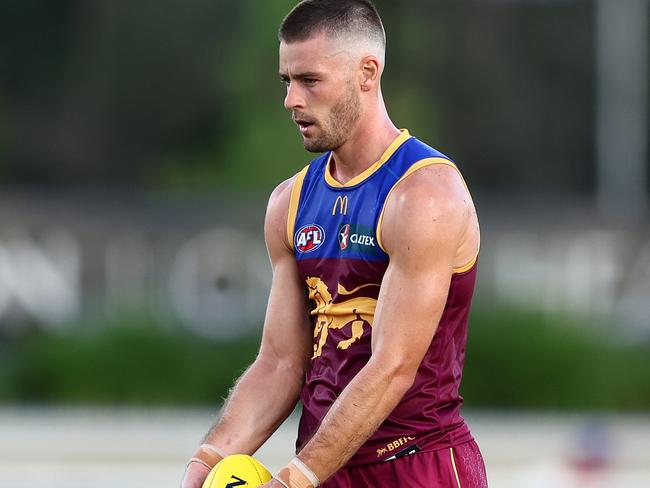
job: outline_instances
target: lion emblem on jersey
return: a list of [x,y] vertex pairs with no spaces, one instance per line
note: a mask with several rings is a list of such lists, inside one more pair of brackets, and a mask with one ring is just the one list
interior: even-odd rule
[[[316,316],[314,335],[315,340],[313,359],[320,357],[326,343],[330,329],[341,329],[347,325],[351,325],[351,337],[338,343],[336,348],[345,350],[362,337],[365,326],[371,327],[377,300],[369,297],[357,297],[335,302],[328,288],[327,284],[317,277],[308,277],[306,281],[309,291],[309,298],[314,301],[315,307],[310,314]],[[379,288],[379,284],[364,284],[348,292],[339,282],[337,292],[339,297],[353,295],[363,288],[372,286]]]

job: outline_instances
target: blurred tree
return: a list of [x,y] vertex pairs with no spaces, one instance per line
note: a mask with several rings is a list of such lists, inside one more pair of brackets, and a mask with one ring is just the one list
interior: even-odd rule
[[431,32],[430,42],[440,50],[440,57],[433,63],[425,56],[418,74],[428,79],[431,93],[438,99],[441,115],[439,139],[481,189],[497,192],[532,194],[579,192],[586,195],[593,187],[594,108],[592,4],[584,1],[548,2],[488,2],[445,0],[434,2],[420,1],[412,7]]
[[74,9],[74,1],[49,2],[45,3],[29,0],[7,0],[0,3],[0,98],[3,136],[11,141],[3,145],[2,163],[4,177],[13,181],[28,181],[40,178],[46,178],[57,171],[50,158],[52,141],[56,136],[53,132],[56,126],[54,119],[56,100],[61,91],[68,61],[67,36]]
[[237,32],[224,39],[218,61],[217,89],[223,102],[220,106],[219,117],[224,128],[222,132],[213,136],[210,144],[197,147],[190,153],[188,162],[186,152],[175,153],[161,169],[167,185],[175,183],[192,187],[223,184],[241,189],[262,187],[268,189],[302,168],[312,158],[302,148],[298,133],[283,105],[284,88],[279,79],[277,29],[291,2],[263,2],[247,1],[236,3],[237,15],[231,12],[227,19]]
[[168,150],[195,144],[218,130],[219,92],[214,89],[214,59],[218,57],[218,47],[228,36],[228,23],[220,20],[226,11],[222,3],[205,0],[144,2],[70,1],[45,4],[32,0],[3,2],[2,75],[0,79],[0,91],[6,99],[12,138],[7,157],[12,181],[27,184],[50,184],[61,185],[96,184],[127,185],[139,182]]
[[[47,4],[33,0],[7,0],[0,5],[0,99],[6,144],[2,164],[5,183],[60,186],[101,185],[194,191],[224,188],[268,189],[310,160],[282,104],[284,92],[277,80],[277,27],[294,0],[216,2],[207,0],[123,2],[66,0]],[[590,194],[593,190],[594,73],[593,2],[582,0],[555,2],[488,2],[473,0],[413,0],[405,4],[376,0],[387,27],[389,43],[384,91],[395,122],[458,160],[477,191],[531,194],[568,193]]]

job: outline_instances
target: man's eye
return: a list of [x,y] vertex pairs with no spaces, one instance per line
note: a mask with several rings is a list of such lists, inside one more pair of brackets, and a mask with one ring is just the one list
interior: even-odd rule
[[290,80],[286,78],[281,78],[280,81],[283,85],[288,86],[290,85]]
[[304,81],[305,84],[311,86],[312,86],[317,83],[318,80],[309,78],[305,78]]

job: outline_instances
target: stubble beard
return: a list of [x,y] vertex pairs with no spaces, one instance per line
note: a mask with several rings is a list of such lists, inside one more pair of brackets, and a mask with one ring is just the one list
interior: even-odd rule
[[352,132],[361,116],[361,105],[359,97],[352,87],[349,87],[346,94],[337,104],[332,107],[325,123],[321,125],[322,135],[310,138],[304,138],[303,143],[306,150],[315,153],[322,153],[328,151],[335,150],[342,146],[347,140]]

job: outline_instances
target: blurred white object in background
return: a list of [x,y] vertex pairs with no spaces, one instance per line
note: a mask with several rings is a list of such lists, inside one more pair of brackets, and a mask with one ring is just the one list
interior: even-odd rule
[[[215,415],[205,410],[55,409],[15,409],[1,408],[0,414],[0,480],[3,488],[107,488],[177,488],[185,464]],[[561,415],[470,412],[467,419],[485,457],[490,485],[497,488],[591,488],[610,487],[641,488],[650,485],[650,416],[619,416]],[[293,454],[298,418],[291,417],[256,455],[272,471],[281,468]]]

